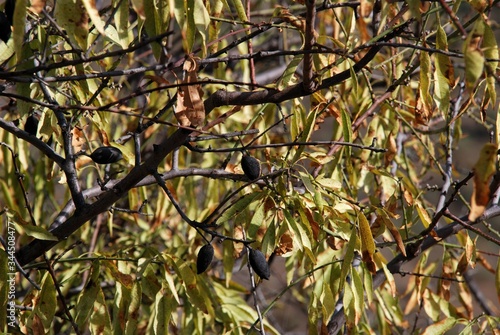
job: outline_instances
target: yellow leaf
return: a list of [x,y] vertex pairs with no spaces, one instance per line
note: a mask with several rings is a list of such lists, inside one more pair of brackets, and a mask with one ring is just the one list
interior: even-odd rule
[[482,215],[490,198],[490,193],[489,184],[492,177],[496,170],[497,144],[489,143],[482,148],[478,161],[474,167],[475,176],[474,174],[474,184],[471,202],[471,210],[468,218],[470,221],[474,221]]
[[88,25],[88,14],[81,0],[59,0],[56,5],[54,15],[56,20],[61,27],[65,29],[70,40],[77,45],[83,50],[87,50],[87,38],[89,30]]
[[359,228],[361,240],[361,248],[363,261],[366,263],[367,267],[371,273],[376,273],[376,266],[373,257],[376,248],[375,244],[371,230],[370,225],[365,215],[361,212],[358,212],[358,218]]
[[97,31],[101,34],[105,36],[106,34],[104,28],[105,23],[104,22],[101,18],[98,11],[96,7],[95,0],[83,0],[83,3],[91,20],[92,20]]

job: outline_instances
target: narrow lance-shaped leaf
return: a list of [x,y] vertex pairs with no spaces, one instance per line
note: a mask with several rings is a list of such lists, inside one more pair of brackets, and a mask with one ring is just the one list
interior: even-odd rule
[[[435,53],[435,64],[436,70],[434,73],[434,77],[435,81],[434,90],[436,103],[442,114],[446,116],[448,112],[450,103],[450,85],[454,84],[453,68],[449,56],[439,53]],[[448,46],[447,38],[446,34],[440,25],[437,30],[436,39],[436,48],[439,50],[448,51]]]
[[415,112],[415,124],[426,125],[432,115],[432,100],[430,91],[431,71],[430,57],[428,53],[422,52],[420,55],[420,78],[419,85],[420,85],[416,101]]
[[479,44],[482,37],[484,33],[484,23],[482,20],[478,20],[475,25],[473,30],[469,33],[465,42],[464,46],[465,76],[466,86],[471,92],[476,85],[477,80],[479,79],[482,74],[484,66],[484,57],[481,51]]
[[471,210],[468,218],[470,221],[474,221],[482,215],[490,198],[490,193],[489,184],[492,177],[496,170],[496,162],[498,146],[492,143],[486,143],[481,151],[479,158],[474,167],[474,185],[471,203]]
[[427,327],[422,334],[423,335],[437,335],[444,334],[452,328],[457,322],[458,321],[454,318],[452,317],[448,317]]
[[399,231],[392,221],[388,216],[386,212],[381,209],[377,209],[377,219],[382,221],[385,226],[389,231],[393,237],[396,242],[398,248],[401,253],[406,257],[406,249]]
[[363,261],[366,263],[367,267],[371,273],[376,273],[376,267],[373,256],[376,249],[369,222],[366,217],[362,212],[358,212],[358,216],[359,230],[362,244],[361,247]]
[[342,263],[340,280],[340,284],[339,291],[343,289],[349,271],[352,267],[352,262],[354,258],[354,254],[355,248],[358,243],[358,235],[356,229],[353,229],[349,240],[347,244],[346,251]]

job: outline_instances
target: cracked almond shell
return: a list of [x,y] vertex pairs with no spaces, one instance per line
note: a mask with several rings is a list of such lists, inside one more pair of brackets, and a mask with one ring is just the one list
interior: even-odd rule
[[249,249],[249,261],[251,266],[255,273],[256,273],[263,279],[264,279],[268,280],[270,276],[270,269],[268,264],[264,255],[261,251],[252,249]]
[[205,272],[210,265],[213,259],[214,255],[214,249],[212,245],[210,244],[206,244],[199,250],[197,258],[197,274],[201,274],[201,273]]

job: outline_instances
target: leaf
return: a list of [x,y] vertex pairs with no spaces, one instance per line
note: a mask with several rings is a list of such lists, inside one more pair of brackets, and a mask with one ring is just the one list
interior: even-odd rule
[[358,324],[363,314],[364,302],[364,290],[362,281],[360,275],[356,270],[351,272],[352,279],[351,283],[354,301],[355,324]]
[[[304,142],[308,141],[314,129],[314,127],[317,115],[317,110],[312,110],[314,111],[309,112],[301,133],[299,141]],[[305,148],[305,146],[300,146],[296,151],[292,160],[294,162],[300,159],[301,155]]]
[[474,221],[482,215],[490,198],[490,194],[489,183],[496,170],[496,162],[498,146],[492,143],[486,143],[482,149],[479,158],[474,167],[474,179],[473,192],[471,202],[471,210],[468,218],[470,221]]
[[358,241],[358,235],[355,229],[351,230],[351,235],[348,243],[346,249],[343,261],[342,262],[340,280],[340,285],[339,292],[343,289],[346,279],[350,269],[352,268],[351,264],[353,259],[354,259],[354,252],[356,245]]
[[93,311],[90,318],[89,326],[91,334],[101,334],[106,335],[111,334],[111,320],[102,288],[99,286],[97,291],[97,295],[93,305]]
[[132,288],[130,296],[130,303],[127,309],[127,317],[124,332],[124,334],[129,335],[137,334],[138,330],[138,326],[140,321],[140,315],[142,296],[142,281],[135,281]]
[[[159,14],[159,9],[155,1],[149,1],[145,0],[141,5],[145,15],[144,22],[144,27],[148,35],[151,37],[155,36],[161,33],[161,24]],[[159,60],[162,52],[162,46],[158,43],[151,43],[150,45],[152,49],[155,58]]]
[[18,225],[27,235],[41,240],[58,241],[58,238],[44,228],[38,226],[34,226],[30,224],[25,224],[27,225]]
[[240,198],[225,211],[220,217],[217,221],[219,223],[223,223],[228,221],[236,215],[240,213],[246,209],[254,200],[258,200],[259,197],[261,197],[261,193],[257,192],[253,192],[245,195]]
[[[54,17],[60,26],[64,27],[70,40],[76,45],[80,47],[83,51],[87,49],[87,38],[89,29],[88,24],[88,14],[81,0],[58,0],[55,8]],[[20,5],[15,7],[21,7]]]
[[202,38],[202,43],[205,47],[208,29],[210,21],[210,17],[206,7],[205,6],[203,0],[194,0],[194,6],[193,11],[194,19],[194,23],[198,31]]
[[27,15],[27,6],[20,4],[14,8],[13,25],[13,30],[12,34],[13,46],[15,50],[17,57],[17,63],[21,64],[26,61],[26,59],[23,54],[23,50],[25,46],[24,40],[25,36],[25,28],[27,21],[26,17]]
[[36,297],[33,301],[33,313],[37,315],[47,333],[50,330],[53,319],[55,315],[57,304],[56,292],[54,282],[51,276],[47,270],[42,280],[41,288]]
[[153,327],[154,334],[169,334],[169,324],[172,314],[173,310],[177,307],[177,302],[163,289],[156,294],[154,305],[154,310],[155,312],[153,320]]
[[196,127],[202,124],[205,118],[205,111],[204,104],[202,99],[203,95],[203,91],[200,84],[195,84],[198,82],[197,75],[198,65],[195,57],[190,57],[184,62],[183,69],[185,72],[185,78],[181,83],[186,84],[180,87],[178,91],[177,106],[175,114],[178,121],[182,126],[187,127],[191,126]]
[[[435,64],[436,70],[434,73],[434,77],[435,83],[434,87],[435,99],[438,108],[445,116],[448,112],[450,103],[450,85],[454,85],[453,68],[449,56],[439,53],[435,53]],[[448,46],[446,33],[440,25],[437,30],[436,39],[436,48],[439,50],[448,51]]]
[[114,17],[115,22],[115,26],[118,36],[118,40],[122,48],[127,48],[130,42],[129,33],[129,20],[128,20],[130,8],[128,3],[124,1],[114,0],[114,6],[118,5],[116,13]]
[[80,329],[83,329],[84,325],[87,321],[90,316],[96,300],[100,286],[99,273],[100,275],[100,266],[98,261],[95,261],[92,265],[92,270],[91,275],[85,286],[84,290],[80,294],[77,304],[75,321]]
[[399,231],[394,224],[385,211],[381,209],[377,209],[377,216],[383,223],[387,228],[395,240],[397,244],[397,246],[400,252],[406,257],[406,251],[404,243]]
[[86,10],[90,18],[98,32],[106,37],[106,33],[104,29],[105,24],[103,20],[102,20],[96,7],[95,0],[82,0]]
[[430,57],[427,52],[421,52],[420,57],[420,75],[419,90],[417,94],[415,109],[415,124],[420,125],[427,125],[428,122],[432,115],[432,100],[430,92],[431,72]]
[[376,271],[376,266],[373,257],[375,253],[376,248],[375,244],[371,230],[370,225],[365,215],[359,211],[358,216],[359,229],[361,241],[361,248],[363,261],[366,263],[367,267],[373,275]]
[[455,326],[458,321],[454,318],[449,317],[444,319],[429,326],[420,334],[423,335],[437,335],[444,334],[453,327]]
[[484,33],[484,29],[485,23],[481,20],[477,20],[473,30],[469,33],[466,40],[464,44],[464,48],[465,74],[465,79],[467,88],[471,91],[474,89],[478,80],[482,74],[484,66],[484,57],[481,51],[480,44],[481,37]]
[[289,62],[278,83],[277,86],[278,89],[281,90],[293,84],[294,76],[298,66],[299,66],[302,61],[303,57],[303,55],[295,55],[293,59]]
[[424,209],[420,203],[417,203],[416,205],[416,209],[419,217],[422,223],[425,228],[429,227],[430,224],[432,220],[429,215],[427,211]]

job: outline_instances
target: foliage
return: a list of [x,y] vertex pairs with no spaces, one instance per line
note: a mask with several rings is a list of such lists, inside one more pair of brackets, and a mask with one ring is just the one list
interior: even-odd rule
[[[344,2],[296,1],[147,1],[33,0],[26,2],[7,0],[1,20],[0,75],[0,202],[2,209],[2,236],[0,297],[10,297],[9,274],[15,270],[15,324],[9,324],[5,307],[0,318],[1,331],[29,334],[165,334],[170,333],[227,334],[307,332],[311,334],[361,333],[422,333],[426,334],[498,332],[500,285],[498,207],[500,178],[497,161],[500,124],[497,99],[498,69],[498,1],[360,1]],[[17,267],[11,267],[8,233],[15,228]],[[472,142],[473,130],[484,135]],[[297,304],[302,313],[290,313]]]

